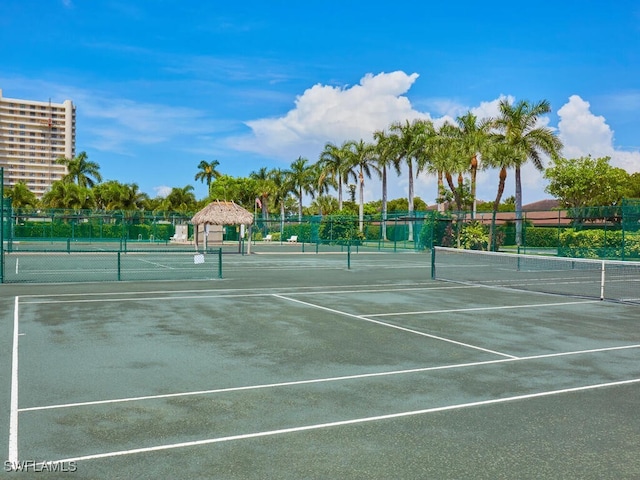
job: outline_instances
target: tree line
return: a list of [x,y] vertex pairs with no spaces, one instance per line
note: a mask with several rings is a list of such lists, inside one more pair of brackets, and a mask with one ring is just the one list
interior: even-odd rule
[[[374,132],[372,142],[349,140],[339,145],[327,142],[315,163],[299,156],[288,168],[261,168],[246,177],[234,177],[220,173],[218,160],[199,162],[194,180],[206,183],[209,190],[208,198],[197,201],[191,185],[173,188],[167,196],[152,198],[140,191],[136,183],[124,184],[113,180],[102,182],[99,165],[89,160],[85,151],[72,159],[61,158],[56,161],[68,167],[66,176],[52,186],[39,202],[22,182],[6,190],[5,195],[11,197],[14,207],[39,206],[52,208],[166,211],[190,213],[214,199],[232,200],[246,208],[259,210],[265,220],[271,212],[283,216],[293,213],[301,219],[304,214],[358,213],[360,229],[365,213],[380,213],[385,219],[390,207],[397,209],[399,203],[410,217],[416,209],[424,209],[426,205],[414,192],[414,181],[419,173],[436,175],[438,185],[436,202],[438,210],[470,211],[472,218],[478,210],[499,211],[509,171],[514,170],[515,198],[511,199],[518,220],[522,211],[522,190],[521,169],[528,162],[543,171],[543,155],[552,159],[544,175],[549,181],[546,191],[560,200],[562,206],[613,205],[623,197],[640,197],[640,174],[630,174],[609,165],[609,158],[593,158],[566,159],[561,157],[562,143],[553,130],[540,124],[538,119],[552,110],[547,100],[532,103],[525,100],[514,103],[502,99],[497,117],[480,119],[471,112],[437,127],[428,119],[392,123],[387,129]],[[493,168],[498,172],[495,199],[479,206],[476,197],[476,181],[478,170]],[[394,172],[399,176],[404,168],[407,176],[408,192],[405,205],[403,199],[387,200],[388,176]],[[380,200],[364,204],[365,181],[374,175],[380,177],[382,188]],[[305,210],[303,206],[304,195],[309,195],[313,201]],[[346,189],[349,197],[342,198]]]

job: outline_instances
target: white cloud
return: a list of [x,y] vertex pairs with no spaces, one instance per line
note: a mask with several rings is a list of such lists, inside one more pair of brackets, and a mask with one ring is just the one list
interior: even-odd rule
[[[454,122],[454,117],[470,111],[480,119],[497,116],[499,102],[505,99],[514,103],[515,97],[507,95],[469,107],[442,98],[430,105],[438,111],[437,116],[416,109],[406,95],[419,76],[415,73],[410,75],[399,71],[391,73],[366,74],[357,85],[342,88],[318,84],[308,89],[295,99],[295,107],[282,117],[258,119],[246,123],[252,130],[250,135],[230,139],[231,146],[238,150],[249,151],[290,162],[301,155],[312,161],[316,160],[325,143],[330,141],[338,144],[347,139],[362,139],[370,141],[375,130],[387,128],[392,122],[421,118],[431,119],[437,127],[446,120]],[[560,119],[557,128],[550,124],[550,117],[540,117],[537,124],[557,131],[564,144],[563,157],[572,158],[587,155],[612,157],[612,165],[623,167],[631,172],[640,171],[640,153],[615,150],[613,132],[603,117],[592,114],[589,103],[574,94],[558,111]],[[544,191],[546,183],[542,173],[529,162],[522,168],[523,202],[527,203],[549,197]],[[492,200],[496,193],[498,173],[494,169],[478,173],[477,197],[484,200]],[[430,204],[434,203],[436,195],[436,179],[431,175],[421,174],[415,184],[415,194]],[[389,198],[406,197],[408,185],[407,174],[404,170],[398,178],[392,171],[389,175]],[[367,180],[367,201],[380,197],[379,180]],[[510,170],[503,199],[514,194],[514,173]]]
[[283,117],[260,119],[247,122],[253,133],[249,136],[232,139],[231,143],[236,148],[290,161],[300,155],[305,156],[314,161],[327,141],[339,143],[345,140],[358,139],[371,140],[373,131],[386,128],[393,122],[429,117],[413,109],[409,100],[404,94],[409,90],[418,77],[416,73],[409,75],[400,71],[365,75],[357,85],[343,88],[318,84],[308,89],[295,100],[295,107]]
[[631,173],[640,171],[640,152],[636,151],[632,152],[614,149],[614,134],[604,117],[595,115],[591,112],[589,103],[576,95],[572,95],[567,103],[558,110],[560,120],[558,125],[560,137],[564,143],[563,156],[567,158],[576,158],[589,155],[596,157],[611,156],[611,165],[626,169]]
[[172,189],[172,187],[166,186],[162,185],[164,186],[157,186],[152,188],[155,192],[157,197],[165,198],[166,197],[171,193]]

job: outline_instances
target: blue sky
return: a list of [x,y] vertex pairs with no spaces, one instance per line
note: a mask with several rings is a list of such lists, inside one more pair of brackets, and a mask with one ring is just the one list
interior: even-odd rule
[[[370,140],[373,131],[406,119],[429,118],[438,123],[472,111],[479,117],[494,115],[499,98],[551,101],[553,112],[541,122],[556,130],[565,144],[564,157],[611,156],[613,165],[640,172],[640,5],[639,1],[474,1],[440,2],[333,0],[246,0],[239,2],[172,0],[4,0],[0,6],[0,86],[4,97],[59,102],[70,99],[77,105],[77,151],[86,151],[90,159],[99,163],[104,178],[136,183],[152,197],[172,186],[194,185],[197,198],[206,196],[206,186],[193,180],[200,160],[219,160],[221,173],[242,177],[264,166],[286,168],[300,155],[315,163],[325,141]],[[524,203],[548,197],[542,175],[527,167],[524,176]],[[495,196],[497,173],[489,170],[479,177],[478,198],[489,200]],[[416,184],[416,194],[432,205],[436,196],[435,179],[422,174]],[[404,175],[390,180],[390,198],[406,196],[407,180]],[[379,181],[366,182],[366,201],[380,197]],[[514,194],[513,174],[508,179],[505,196]]]

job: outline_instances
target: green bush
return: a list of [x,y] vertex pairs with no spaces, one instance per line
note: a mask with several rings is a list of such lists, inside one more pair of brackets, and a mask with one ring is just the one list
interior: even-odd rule
[[554,227],[527,227],[524,232],[524,244],[528,247],[553,248],[558,247],[558,241],[559,229]]
[[570,257],[591,258],[623,258],[627,259],[640,258],[640,235],[627,233],[625,236],[622,231],[617,230],[593,229],[577,231],[573,229],[568,229],[560,234],[560,242],[559,255]]
[[364,234],[366,239],[369,240],[376,240],[376,241],[381,239],[381,227],[378,225],[365,225],[365,230]]
[[335,215],[323,218],[319,228],[319,238],[324,242],[342,244],[360,244],[364,238],[364,234],[359,231],[358,218],[350,215]]
[[474,250],[487,250],[489,240],[488,227],[478,222],[471,222],[471,223],[464,225],[461,231],[460,238],[460,243],[462,248]]

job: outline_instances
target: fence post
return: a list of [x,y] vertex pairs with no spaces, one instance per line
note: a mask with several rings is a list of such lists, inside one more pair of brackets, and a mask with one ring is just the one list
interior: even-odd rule
[[0,283],[4,283],[4,268],[5,260],[4,235],[5,213],[5,205],[6,201],[4,197],[4,168],[0,166]]
[[120,281],[121,281],[121,251],[117,251],[117,280]]

